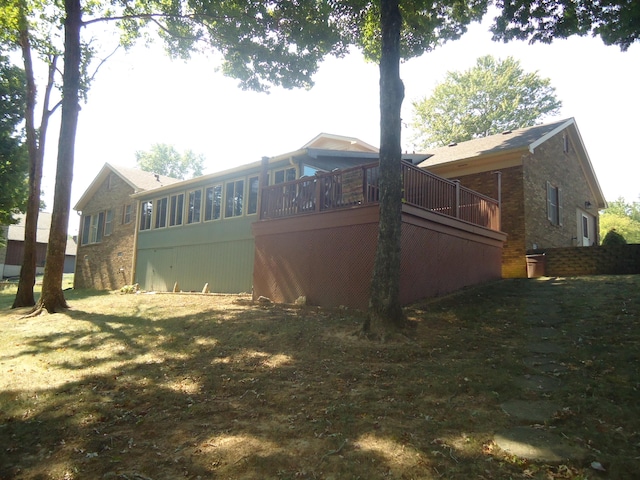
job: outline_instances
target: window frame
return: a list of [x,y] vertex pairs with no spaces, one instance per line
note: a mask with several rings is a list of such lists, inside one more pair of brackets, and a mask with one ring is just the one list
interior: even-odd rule
[[154,214],[154,229],[159,229],[167,227],[168,214],[168,196],[156,198],[155,201],[156,206]]
[[547,207],[547,218],[552,225],[561,226],[563,225],[562,218],[562,201],[561,188],[547,181],[546,195]]
[[[202,213],[203,193],[203,188],[188,191],[186,197],[187,197],[186,206],[186,225],[196,224],[201,222],[203,217]],[[195,198],[196,194],[199,194],[197,209],[195,207],[195,202],[192,206],[192,194]],[[197,210],[197,218],[194,217]]]
[[140,231],[144,231],[151,230],[152,223],[152,219],[154,215],[154,207],[153,200],[148,200],[140,202],[140,222],[138,227]]
[[173,227],[182,226],[184,223],[184,214],[185,204],[184,199],[186,193],[183,192],[170,195],[169,206],[169,224],[168,222],[169,227]]
[[[203,200],[205,204],[204,209],[203,222],[207,222],[219,220],[222,218],[224,199],[224,184],[221,182],[219,183],[212,184],[204,188],[204,193]],[[211,202],[209,202],[208,191],[211,190],[212,194]],[[219,188],[219,196],[216,198],[216,189]],[[217,208],[217,217],[216,214],[216,206]]]
[[[257,214],[259,193],[260,191],[259,178],[260,180],[259,174],[254,176],[249,176],[247,179],[247,208],[246,215],[253,215]],[[255,190],[253,187],[255,183]]]
[[[224,218],[235,218],[243,216],[245,209],[245,191],[246,177],[233,180],[230,180],[225,183],[224,194]],[[229,198],[230,190],[234,198]],[[229,185],[233,185],[233,189],[231,190]],[[240,188],[238,188],[238,184],[242,184]],[[239,207],[239,213],[238,210],[238,205]]]

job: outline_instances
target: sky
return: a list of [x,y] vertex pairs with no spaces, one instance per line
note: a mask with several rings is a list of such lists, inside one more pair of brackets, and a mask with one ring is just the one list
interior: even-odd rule
[[[367,62],[356,52],[343,59],[327,59],[314,77],[315,85],[311,90],[288,90],[273,88],[270,94],[242,91],[236,81],[216,71],[219,61],[215,55],[198,55],[188,61],[168,59],[160,45],[149,47],[140,45],[127,52],[119,51],[100,68],[89,92],[88,103],[82,105],[78,129],[71,206],[75,204],[105,163],[134,167],[136,151],[147,150],[155,143],[171,144],[180,151],[188,149],[205,156],[205,174],[297,150],[321,132],[356,137],[375,146],[379,146],[379,113],[378,66]],[[405,97],[402,114],[404,124],[410,124],[413,116],[413,102],[429,95],[449,71],[462,71],[472,67],[478,57],[489,54],[502,59],[511,56],[520,61],[525,72],[537,72],[542,78],[549,78],[563,104],[560,115],[547,121],[574,117],[606,199],[611,201],[623,196],[628,202],[640,200],[640,153],[636,145],[640,107],[640,44],[636,43],[625,53],[615,46],[605,46],[599,38],[575,37],[548,45],[513,42],[507,44],[492,42],[488,19],[482,24],[473,24],[462,38],[402,64],[401,76],[405,84]],[[48,210],[52,209],[59,112],[51,122],[44,170],[43,187]],[[403,129],[403,150],[414,151],[411,130]]]

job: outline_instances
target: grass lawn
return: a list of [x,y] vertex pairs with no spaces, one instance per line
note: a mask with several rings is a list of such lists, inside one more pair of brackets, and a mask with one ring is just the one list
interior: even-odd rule
[[[9,291],[0,292],[0,479],[297,479],[440,479],[638,479],[640,464],[640,275],[528,280],[505,280],[411,306],[406,313],[416,326],[407,336],[397,336],[383,344],[353,337],[363,319],[355,312],[303,307],[252,304],[247,297],[158,294],[130,294],[66,291],[71,308],[65,313],[25,319],[9,308],[14,298]],[[565,320],[559,327],[563,372],[552,374],[561,380],[564,388],[548,395],[563,408],[550,420],[538,426],[588,450],[587,459],[552,465],[530,462],[501,451],[493,441],[494,433],[514,423],[500,408],[502,402],[525,395],[513,379],[527,375],[525,321],[534,311],[540,316],[551,301]],[[591,462],[599,462],[607,472],[592,469]]]

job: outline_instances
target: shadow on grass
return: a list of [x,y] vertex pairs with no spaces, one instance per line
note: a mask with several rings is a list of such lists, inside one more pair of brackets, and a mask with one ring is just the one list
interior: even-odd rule
[[[0,478],[206,478],[506,478],[546,472],[542,468],[491,453],[492,434],[510,423],[498,406],[505,397],[517,394],[511,379],[526,372],[522,364],[524,316],[544,311],[544,303],[553,301],[570,320],[565,327],[569,369],[562,401],[573,413],[550,425],[600,451],[591,458],[605,463],[612,478],[626,478],[635,472],[633,446],[639,442],[638,405],[631,402],[640,383],[638,368],[639,340],[637,279],[508,281],[411,306],[406,312],[419,325],[415,338],[383,344],[358,340],[351,336],[362,320],[356,315],[313,309],[209,304],[194,313],[183,313],[178,301],[167,296],[113,297],[113,303],[131,302],[126,314],[95,311],[90,304],[92,295],[74,298],[79,302],[65,314],[73,326],[27,337],[14,353],[0,356],[0,368],[30,368],[36,360],[58,383],[5,389],[0,395]],[[584,465],[568,465],[578,476]]]

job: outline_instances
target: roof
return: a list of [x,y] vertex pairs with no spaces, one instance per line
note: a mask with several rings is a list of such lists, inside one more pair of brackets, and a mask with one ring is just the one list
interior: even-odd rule
[[[36,243],[47,244],[49,239],[49,233],[51,225],[52,214],[47,212],[39,212],[36,235]],[[7,233],[6,237],[8,241],[16,241],[23,242],[25,237],[25,224],[26,214],[19,214],[14,217],[19,222],[7,227]],[[67,240],[66,255],[75,255],[77,248],[76,242],[70,236]]]
[[325,133],[321,133],[305,144],[301,149],[315,148],[319,149],[347,151],[372,152],[378,153],[379,149],[354,137],[350,137]]
[[136,193],[161,187],[182,181],[182,180],[137,169],[113,165],[106,163],[75,205],[73,210],[81,211],[89,200],[93,197],[99,188],[108,177],[109,174],[113,173],[117,175],[130,186]]
[[499,134],[458,143],[454,143],[448,146],[438,148],[428,151],[432,155],[427,159],[418,165],[422,168],[426,168],[450,162],[517,150],[527,149],[533,151],[537,146],[575,122],[573,118],[570,118],[547,124],[534,126],[506,132]]
[[[305,161],[321,158],[325,161],[325,165],[331,167],[331,162],[326,159],[354,160],[354,166],[358,160],[366,159],[373,162],[379,159],[379,150],[372,146],[356,138],[322,133],[297,150],[272,157],[263,157],[269,164],[296,159],[301,159]],[[198,177],[181,181],[179,187],[187,188],[192,185],[213,179],[255,169],[260,169],[263,161],[256,161]],[[427,158],[427,154],[414,154],[403,153],[402,158],[416,165]],[[161,191],[166,191],[179,186],[174,184],[168,184]],[[145,191],[132,194],[133,198],[145,197]]]
[[571,129],[573,136],[577,143],[578,157],[588,183],[594,195],[598,208],[606,208],[606,202],[581,135],[574,118],[569,118],[551,123],[524,128],[499,134],[438,148],[429,152],[430,156],[418,165],[420,168],[443,167],[440,169],[434,169],[438,174],[442,174],[442,170],[460,166],[488,164],[499,155],[503,157],[508,154],[528,151],[533,154],[537,147],[564,130]]

